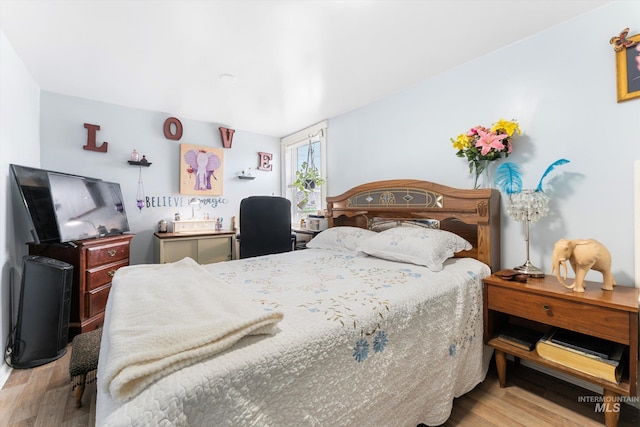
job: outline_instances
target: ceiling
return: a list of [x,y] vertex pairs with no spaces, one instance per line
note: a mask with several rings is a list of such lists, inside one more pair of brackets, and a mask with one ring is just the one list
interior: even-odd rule
[[164,112],[175,117],[213,122],[234,129],[281,137],[320,121],[363,106],[478,57],[503,47],[605,4],[612,0],[315,0],[184,0],[180,1],[122,0],[0,0],[0,28],[42,90],[96,100],[141,109]]

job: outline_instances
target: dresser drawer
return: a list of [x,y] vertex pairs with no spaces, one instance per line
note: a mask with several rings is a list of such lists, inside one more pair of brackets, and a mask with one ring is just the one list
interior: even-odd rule
[[129,262],[127,258],[125,260],[115,263],[88,270],[85,271],[86,277],[86,286],[88,291],[98,288],[106,284],[111,282],[113,276],[118,269],[125,266],[128,266]]
[[81,328],[81,333],[89,332],[99,328],[103,326],[104,322],[104,314],[94,317],[89,320],[82,323]]
[[87,248],[87,268],[91,268],[102,265],[129,258],[129,250],[130,246],[128,241],[120,242],[109,245],[91,247]]
[[488,309],[497,311],[562,328],[571,329],[575,331],[622,343],[628,343],[630,331],[630,320],[628,312],[585,303],[579,300],[566,300],[498,286],[489,286],[487,290],[488,302]]
[[87,317],[91,317],[96,315],[104,311],[106,306],[107,300],[111,287],[110,283],[104,286],[90,291],[86,293],[87,299]]

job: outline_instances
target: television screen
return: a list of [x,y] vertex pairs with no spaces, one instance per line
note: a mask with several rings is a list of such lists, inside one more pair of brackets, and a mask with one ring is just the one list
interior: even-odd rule
[[16,165],[11,164],[11,170],[13,175],[23,203],[29,214],[29,219],[31,223],[32,235],[35,243],[51,243],[60,241],[53,205],[49,188],[47,171],[40,169]]
[[119,184],[95,179],[52,172],[48,172],[50,189],[61,242],[72,241],[118,234],[130,231]]
[[119,184],[98,179],[11,164],[10,167],[24,205],[29,214],[32,230],[32,236],[35,243],[55,243],[120,234],[130,231]]

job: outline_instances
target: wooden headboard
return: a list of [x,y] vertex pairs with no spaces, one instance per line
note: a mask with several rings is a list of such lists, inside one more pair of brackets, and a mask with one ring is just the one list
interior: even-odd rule
[[457,189],[426,181],[414,180],[387,180],[363,184],[353,188],[338,196],[327,198],[327,207],[330,227],[341,226],[352,226],[368,228],[372,218],[406,219],[410,218],[435,219],[440,221],[440,228],[457,234],[469,241],[474,246],[471,250],[458,253],[456,257],[473,257],[490,266],[493,272],[500,270],[500,194],[498,190],[492,189],[471,190]]

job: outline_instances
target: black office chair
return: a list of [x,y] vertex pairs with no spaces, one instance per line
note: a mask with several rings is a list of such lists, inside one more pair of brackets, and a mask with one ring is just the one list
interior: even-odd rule
[[291,229],[291,203],[287,198],[270,196],[252,196],[242,200],[240,206],[240,234],[238,235],[240,258],[245,258],[291,251],[295,244],[295,236]]

